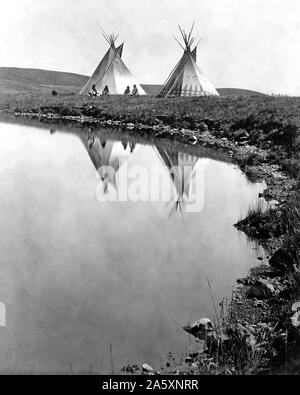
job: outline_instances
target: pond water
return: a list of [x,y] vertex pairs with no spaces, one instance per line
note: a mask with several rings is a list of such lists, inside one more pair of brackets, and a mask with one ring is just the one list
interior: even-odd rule
[[[6,307],[6,326],[0,328],[0,372],[25,373],[75,373],[94,372],[107,373],[111,372],[111,347],[115,372],[128,363],[149,363],[158,369],[164,355],[170,351],[183,356],[190,340],[180,327],[202,317],[213,318],[214,312],[207,282],[210,281],[216,302],[230,295],[237,278],[246,274],[249,268],[257,263],[256,252],[243,236],[232,225],[246,213],[250,205],[255,205],[265,185],[249,183],[241,171],[234,165],[171,151],[165,148],[101,138],[101,132],[91,135],[84,133],[56,132],[0,122],[0,301]],[[104,166],[111,166],[116,172],[112,175]],[[171,164],[176,165],[177,172],[170,171]],[[188,169],[187,173],[179,171],[184,166]]]

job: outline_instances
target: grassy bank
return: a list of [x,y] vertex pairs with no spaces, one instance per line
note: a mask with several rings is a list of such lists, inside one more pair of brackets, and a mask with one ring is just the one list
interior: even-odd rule
[[[300,125],[300,98],[288,97],[255,96],[243,97],[214,97],[162,99],[147,97],[124,97],[120,96],[92,98],[71,94],[60,95],[56,97],[46,94],[21,94],[0,96],[0,109],[4,112],[9,114],[22,113],[39,119],[41,115],[57,121],[68,118],[83,124],[93,123],[96,127],[102,122],[114,122],[119,126],[124,127],[129,126],[138,130],[138,134],[151,137],[170,138],[185,143],[194,143],[198,142],[203,146],[205,141],[211,147],[221,146],[232,149],[229,143],[239,147],[246,147],[251,146],[264,151],[261,156],[251,150],[236,155],[241,168],[250,176],[252,167],[262,163],[275,164],[280,164],[281,168],[293,177],[297,179],[300,169],[299,161]],[[202,138],[205,134],[215,139],[206,141]],[[257,178],[260,174],[255,174],[253,178]]]
[[300,374],[300,365],[299,316],[293,308],[293,304],[300,299],[300,185],[299,181],[284,203],[278,207],[270,209],[265,212],[259,209],[249,211],[248,215],[235,226],[246,233],[251,240],[261,243],[270,254],[269,265],[261,272],[252,271],[249,277],[240,281],[248,299],[262,299],[266,302],[264,306],[265,312],[264,321],[275,328],[273,335],[275,343],[274,354],[270,360],[275,370],[279,373],[287,373]]
[[157,115],[166,116],[164,120],[175,126],[179,121],[182,128],[185,124],[190,128],[198,122],[204,120],[211,122],[208,126],[217,128],[221,126],[225,130],[229,127],[236,129],[253,129],[253,126],[262,128],[266,131],[282,126],[299,126],[299,120],[300,98],[286,97],[257,96],[217,97],[185,98],[160,99],[151,97],[130,97],[116,96],[92,98],[73,94],[66,94],[53,97],[49,94],[29,94],[25,94],[0,96],[0,108],[27,110],[31,109],[35,111],[44,107],[57,107],[57,111],[62,115],[80,114],[87,111],[88,106],[95,106],[93,114],[95,115],[141,122],[146,120],[154,122]]
[[250,240],[263,245],[269,254],[269,264],[251,271],[248,277],[240,280],[240,288],[231,301],[229,310],[218,319],[220,323],[213,330],[201,329],[191,334],[205,341],[207,348],[205,352],[190,356],[184,361],[169,362],[165,372],[188,372],[198,374],[254,374],[271,372],[299,372],[299,330],[291,319],[293,302],[300,300],[299,286],[300,212],[300,185],[299,178],[300,168],[299,145],[300,115],[300,98],[259,96],[222,98],[215,97],[166,99],[121,97],[110,97],[91,99],[74,95],[53,96],[29,95],[6,96],[0,100],[0,106],[7,114],[16,114],[51,122],[62,119],[82,125],[92,125],[96,128],[103,123],[114,124],[125,129],[128,134],[150,136],[158,143],[163,137],[171,144],[180,142],[194,149],[206,147],[224,150],[244,171],[251,180],[264,179],[268,185],[263,198],[276,203],[268,210],[251,209],[246,217],[236,224],[237,228],[247,234]]
[[300,98],[260,96],[242,97],[213,97],[160,99],[148,97],[122,97],[115,96],[109,97],[89,98],[72,94],[55,97],[45,94],[22,94],[18,95],[8,95],[0,97],[0,108],[12,113],[16,111],[48,114],[53,113],[62,116],[91,116],[100,120],[113,120],[125,123],[155,125],[164,124],[176,128],[181,128],[201,131],[205,124],[212,133],[219,137],[231,138],[235,140],[268,148],[270,144],[291,147],[297,142],[297,131],[300,125]]

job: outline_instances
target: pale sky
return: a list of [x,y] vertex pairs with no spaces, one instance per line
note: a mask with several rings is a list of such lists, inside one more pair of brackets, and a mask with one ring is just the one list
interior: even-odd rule
[[0,0],[0,66],[28,67],[71,72],[88,75],[92,73],[107,49],[107,44],[101,35],[99,24],[108,32],[120,33],[120,40],[126,40],[123,55],[123,59],[131,71],[141,83],[163,83],[181,56],[182,50],[173,38],[174,34],[178,35],[178,23],[187,29],[195,20],[195,31],[202,39],[198,48],[198,64],[203,71],[216,87],[230,87],[251,89],[269,93],[300,95],[300,0],[49,0]]

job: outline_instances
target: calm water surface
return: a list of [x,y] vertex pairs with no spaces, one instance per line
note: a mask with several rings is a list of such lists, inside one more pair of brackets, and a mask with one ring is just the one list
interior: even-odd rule
[[[213,309],[208,290],[207,279],[211,282],[216,300],[229,296],[237,278],[246,274],[248,269],[256,263],[256,253],[241,233],[232,226],[257,200],[258,195],[264,188],[263,184],[250,184],[240,170],[234,166],[213,160],[191,157],[152,146],[105,140],[101,137],[59,132],[52,134],[45,130],[2,123],[0,127],[0,301],[6,305],[6,327],[0,329],[0,372],[69,373],[72,368],[74,372],[110,372],[110,343],[112,345],[115,370],[126,364],[146,362],[158,368],[162,358],[169,350],[182,356],[190,340],[180,327],[202,317],[213,317]],[[115,189],[125,189],[124,180],[117,185],[118,174],[124,166],[128,168],[140,166],[150,172],[152,168],[161,172],[161,190],[173,188],[174,196],[170,201],[150,202],[103,202],[101,197],[113,195]],[[169,170],[170,163],[190,165],[191,169],[183,189],[186,205],[177,204],[178,190]],[[197,190],[204,207],[197,212],[187,212],[189,186],[201,182],[202,187]],[[117,178],[104,174],[99,167],[110,163],[117,171]],[[148,184],[144,190],[158,190],[158,186]]]

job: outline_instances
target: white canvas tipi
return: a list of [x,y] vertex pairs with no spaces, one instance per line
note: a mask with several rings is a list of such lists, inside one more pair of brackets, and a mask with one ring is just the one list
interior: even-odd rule
[[132,92],[134,84],[138,89],[139,95],[146,95],[144,90],[130,72],[124,63],[121,58],[124,44],[121,44],[118,48],[115,45],[118,36],[113,34],[109,35],[103,34],[110,47],[87,83],[80,92],[80,94],[88,94],[92,86],[95,85],[97,90],[100,94],[103,92],[105,86],[107,86],[111,95],[123,95],[127,87],[129,86]]
[[157,97],[176,97],[187,96],[192,97],[214,95],[218,96],[219,94],[213,85],[204,75],[196,63],[197,49],[197,45],[192,49],[195,39],[192,35],[194,25],[193,25],[189,34],[187,33],[179,27],[183,40],[184,46],[175,38],[176,40],[184,51],[184,54],[169,76],[159,93]]

